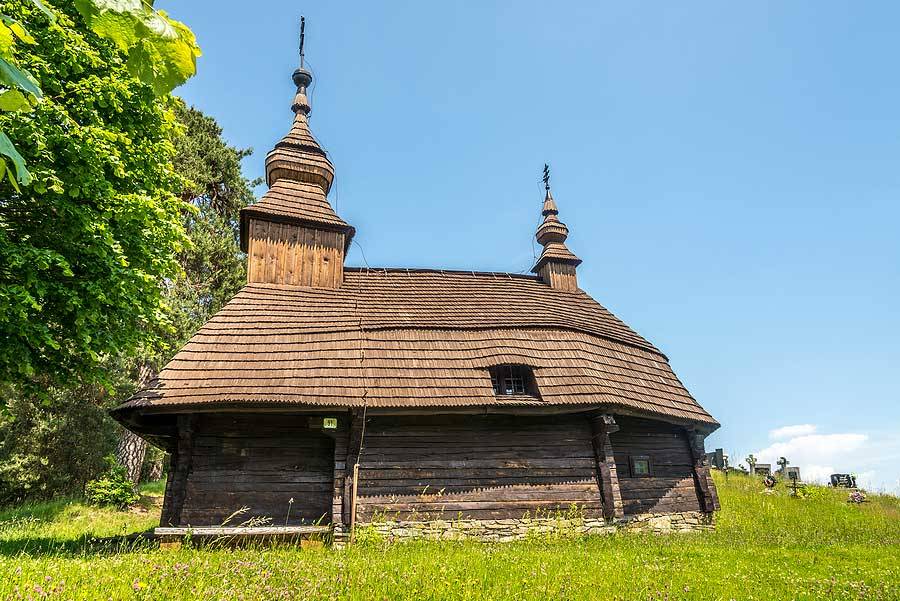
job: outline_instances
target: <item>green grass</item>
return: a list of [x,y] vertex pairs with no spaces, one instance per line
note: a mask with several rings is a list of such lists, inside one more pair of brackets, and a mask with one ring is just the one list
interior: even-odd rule
[[762,494],[758,482],[733,475],[727,483],[716,475],[723,507],[715,533],[662,536],[634,535],[582,538],[551,537],[508,544],[452,543],[365,544],[344,550],[281,548],[160,550],[147,541],[123,541],[120,536],[150,528],[157,518],[156,510],[140,513],[95,509],[71,501],[27,506],[0,513],[0,598],[37,598],[44,594],[61,598],[222,599],[596,599],[900,599],[900,498],[873,495],[864,506],[849,505],[845,493],[816,488],[816,498],[792,499],[784,489],[773,495]]

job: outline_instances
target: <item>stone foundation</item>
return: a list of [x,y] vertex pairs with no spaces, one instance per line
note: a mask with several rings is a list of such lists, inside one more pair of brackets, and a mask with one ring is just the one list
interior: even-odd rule
[[612,522],[599,518],[552,518],[481,520],[380,521],[358,526],[356,536],[358,540],[373,539],[393,541],[414,540],[458,540],[471,539],[500,542],[518,540],[536,536],[574,536],[604,534],[612,534],[618,531],[664,533],[706,531],[714,529],[714,515],[700,512],[684,512],[671,514],[646,514],[629,516],[622,520]]

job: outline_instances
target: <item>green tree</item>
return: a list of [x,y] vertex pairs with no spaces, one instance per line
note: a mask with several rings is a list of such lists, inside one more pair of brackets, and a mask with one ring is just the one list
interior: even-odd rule
[[[173,326],[166,338],[167,344],[162,351],[145,355],[139,369],[137,387],[146,383],[198,329],[234,295],[246,281],[246,259],[239,247],[239,211],[254,200],[252,189],[259,181],[249,182],[241,173],[241,161],[252,151],[233,148],[224,141],[221,129],[213,119],[179,101],[176,107],[176,114],[182,133],[174,139],[176,149],[175,170],[184,176],[185,186],[181,195],[186,207],[183,214],[183,223],[190,242],[178,255],[180,270],[178,276],[167,282],[165,296]],[[116,450],[117,458],[135,484],[143,472],[142,465],[147,449],[146,441],[123,429]]]
[[176,110],[177,119],[183,128],[183,134],[175,139],[176,153],[174,163],[176,171],[185,178],[185,186],[180,197],[193,208],[185,211],[183,224],[191,244],[179,253],[180,275],[168,286],[167,297],[175,325],[170,339],[169,350],[162,358],[166,361],[181,346],[246,283],[246,259],[239,247],[239,214],[241,209],[254,201],[252,190],[261,180],[248,181],[242,174],[241,161],[252,153],[252,149],[239,149],[229,146],[222,136],[222,130],[215,120],[179,101]]
[[[194,35],[183,23],[170,19],[166,13],[153,9],[152,3],[145,0],[76,0],[75,5],[85,21],[95,33],[112,41],[127,57],[128,70],[140,80],[151,85],[160,94],[166,94],[192,76],[196,70],[196,59],[200,54]],[[35,40],[20,22],[6,14],[0,14],[0,111],[29,111],[34,103],[42,99],[43,93],[34,77],[26,70],[19,67],[12,51],[16,44],[37,44]],[[24,160],[7,135],[0,129],[0,180],[6,175],[11,185],[18,190],[19,184],[28,185],[32,179]],[[55,24],[56,15],[39,0],[30,0],[31,4],[47,16],[49,24]]]
[[[7,410],[0,414],[0,506],[21,502],[27,499],[37,500],[81,493],[84,485],[105,469],[104,455],[110,453],[114,447],[117,434],[116,427],[103,408],[108,404],[109,393],[106,389],[95,385],[84,385],[65,390],[51,390],[42,401],[23,395],[18,395],[7,388],[2,392],[7,400]],[[120,382],[124,393],[132,385],[130,381]]]
[[[33,76],[18,65],[13,52],[17,44],[36,44],[36,41],[20,22],[5,14],[0,14],[0,111],[7,112],[30,111],[33,104],[43,98],[43,93]],[[28,185],[32,176],[25,165],[25,161],[7,135],[0,129],[0,181],[6,176],[11,186],[18,190],[19,184]],[[50,23],[54,22],[55,16],[38,0],[31,0],[32,4],[44,13]]]
[[53,387],[43,400],[19,391],[4,391],[8,402],[6,414],[0,414],[0,504],[81,493],[85,483],[106,470],[105,456],[118,449],[118,459],[132,480],[150,471],[150,462],[158,469],[161,452],[148,453],[146,442],[115,424],[105,412],[128,396],[170,358],[204,322],[224,305],[245,282],[245,258],[239,248],[238,211],[253,200],[252,188],[256,183],[243,178],[240,161],[251,152],[232,148],[223,139],[221,130],[214,120],[195,109],[186,107],[180,100],[175,104],[176,127],[171,128],[174,170],[183,175],[181,197],[184,202],[180,217],[190,240],[176,257],[180,267],[178,274],[165,280],[162,286],[168,320],[174,325],[160,334],[166,345],[152,349],[145,346],[143,355],[108,357],[100,364],[107,386],[85,384]]
[[36,388],[56,383],[102,379],[109,356],[155,346],[168,321],[161,282],[178,276],[177,256],[186,241],[182,224],[181,179],[173,169],[175,120],[172,99],[156,95],[153,86],[136,81],[126,63],[132,57],[91,31],[71,4],[55,10],[56,23],[32,3],[8,2],[0,4],[0,12],[22,24],[37,42],[13,48],[17,64],[32,74],[45,96],[30,112],[0,113],[0,131],[5,131],[28,164],[34,183],[17,191],[8,181],[0,182],[0,382]]

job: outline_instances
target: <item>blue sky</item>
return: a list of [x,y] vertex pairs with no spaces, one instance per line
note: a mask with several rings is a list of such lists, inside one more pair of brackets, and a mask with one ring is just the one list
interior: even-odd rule
[[[752,450],[766,460],[783,453],[812,475],[851,470],[876,487],[900,490],[900,201],[900,80],[897,76],[899,6],[895,3],[781,2],[553,2],[266,2],[256,5],[196,0],[155,3],[193,28],[204,51],[196,77],[177,92],[220,122],[230,143],[257,151],[244,162],[247,176],[262,175],[264,154],[289,129],[299,14],[307,17],[307,57],[314,74],[312,127],[337,168],[331,199],[341,216],[355,226],[369,265],[458,268],[517,272],[530,269],[541,201],[540,172],[544,161],[552,166],[554,195],[571,233],[568,246],[585,261],[579,269],[579,285],[663,350],[693,395],[724,425],[706,444],[723,447],[739,460]],[[363,264],[356,245],[347,264]]]

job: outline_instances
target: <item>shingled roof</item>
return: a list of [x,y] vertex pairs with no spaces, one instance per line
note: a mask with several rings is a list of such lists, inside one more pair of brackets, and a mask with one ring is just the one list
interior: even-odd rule
[[[330,289],[261,284],[248,284],[188,342],[148,388],[131,397],[117,412],[154,407],[162,409],[190,406],[275,404],[299,406],[408,408],[597,405],[611,406],[714,426],[718,423],[695,401],[674,374],[663,354],[584,292],[556,291],[535,276],[430,270],[378,270],[346,268],[343,287]],[[502,364],[531,365],[540,396],[495,397],[487,367]]]

